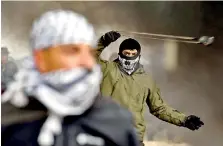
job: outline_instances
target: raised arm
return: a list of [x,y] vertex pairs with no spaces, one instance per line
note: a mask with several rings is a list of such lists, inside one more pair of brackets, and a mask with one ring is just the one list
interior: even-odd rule
[[121,36],[118,32],[114,31],[110,31],[110,32],[105,33],[105,35],[101,36],[99,40],[98,39],[98,44],[96,52],[96,57],[97,63],[101,65],[101,66],[103,73],[105,69],[106,69],[109,62],[110,61],[104,60],[100,57],[100,56],[103,50],[113,42],[117,40]]
[[179,126],[181,126],[189,128],[191,130],[198,130],[204,123],[197,117],[193,115],[187,116],[177,110],[170,107],[166,104],[164,102],[161,97],[160,90],[156,85],[154,82],[150,91],[150,93],[147,98],[147,104],[149,107],[151,115],[152,114],[158,118],[169,123]]

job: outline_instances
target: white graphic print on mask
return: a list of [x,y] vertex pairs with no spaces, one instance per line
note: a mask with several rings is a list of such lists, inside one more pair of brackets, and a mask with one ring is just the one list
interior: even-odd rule
[[139,55],[136,59],[132,60],[128,60],[123,58],[119,56],[118,57],[118,58],[123,69],[126,73],[131,74],[134,70],[136,66],[139,61]]

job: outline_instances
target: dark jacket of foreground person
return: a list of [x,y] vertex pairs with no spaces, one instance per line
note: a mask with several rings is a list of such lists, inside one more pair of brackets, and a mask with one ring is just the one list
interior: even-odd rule
[[[138,146],[138,142],[136,138],[135,132],[133,128],[131,114],[126,110],[122,108],[109,99],[98,96],[98,98],[93,106],[81,116],[71,116],[65,118],[62,127],[62,133],[55,138],[55,142],[54,146],[85,146],[89,145],[94,146]],[[34,100],[31,100],[29,105],[25,108],[21,109],[15,108],[8,104],[2,105],[2,146],[38,146],[37,139],[38,135],[43,124],[47,116],[43,106],[38,102]]]

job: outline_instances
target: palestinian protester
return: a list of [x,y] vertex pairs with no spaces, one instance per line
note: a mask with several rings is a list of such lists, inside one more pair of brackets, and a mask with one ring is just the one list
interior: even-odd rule
[[9,83],[14,80],[14,75],[17,71],[18,69],[16,64],[12,58],[12,57],[9,56],[9,52],[7,47],[1,47],[1,90],[3,91],[8,83]]
[[131,113],[124,109],[108,98],[104,97],[99,93],[102,74],[99,66],[96,62],[93,53],[97,43],[93,26],[81,15],[71,11],[61,10],[55,10],[44,13],[39,19],[36,19],[32,27],[30,40],[32,51],[32,56],[24,58],[22,66],[15,76],[15,81],[11,82],[2,96],[2,146],[59,146],[82,146],[86,145],[99,146],[136,146],[139,144],[135,131],[132,118]]
[[135,126],[137,130],[141,145],[143,145],[143,140],[146,127],[144,116],[146,105],[148,106],[151,114],[162,120],[175,125],[188,128],[192,130],[196,130],[200,128],[204,123],[200,119],[200,118],[194,115],[187,116],[184,114],[166,105],[161,97],[160,89],[150,75],[144,71],[143,66],[139,63],[141,55],[141,47],[139,43],[135,40],[131,38],[126,39],[121,43],[119,47],[118,58],[113,61],[108,61],[101,59],[100,55],[105,48],[111,43],[117,40],[122,35],[115,31],[111,31],[100,37],[99,42],[98,40],[97,59],[98,63],[100,64],[103,72],[103,77],[101,85],[101,89],[102,95],[107,96],[111,96],[113,100],[117,102],[124,107],[130,110],[133,114],[135,121]]

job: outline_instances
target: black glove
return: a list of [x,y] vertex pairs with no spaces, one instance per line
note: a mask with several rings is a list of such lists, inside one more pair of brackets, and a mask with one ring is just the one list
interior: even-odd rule
[[205,124],[200,120],[200,118],[199,117],[192,115],[191,115],[187,117],[185,123],[184,124],[186,125],[183,125],[189,129],[195,131],[193,130],[197,130],[203,125]]
[[102,44],[106,47],[112,42],[116,41],[117,39],[121,37],[120,33],[119,33],[115,31],[111,31],[109,32],[108,32],[104,35],[101,37]]

